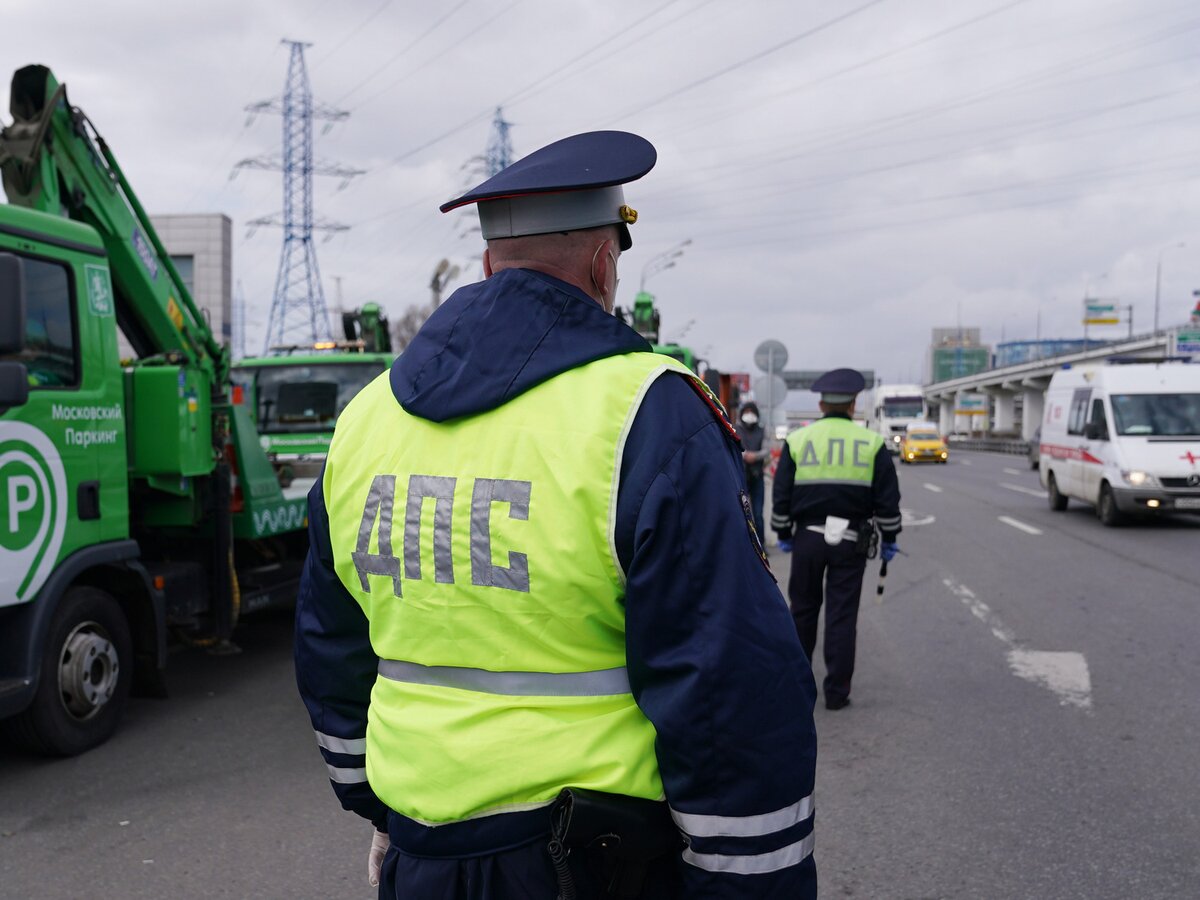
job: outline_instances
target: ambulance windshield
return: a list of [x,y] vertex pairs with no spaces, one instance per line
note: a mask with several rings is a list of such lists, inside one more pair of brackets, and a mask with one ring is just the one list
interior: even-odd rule
[[1172,393],[1168,394],[1133,394],[1113,395],[1111,399],[1117,435],[1134,436],[1200,436],[1200,393]]

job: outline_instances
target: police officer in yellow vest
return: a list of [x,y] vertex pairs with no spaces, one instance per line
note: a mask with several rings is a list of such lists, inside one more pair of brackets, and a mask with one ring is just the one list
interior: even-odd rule
[[[618,262],[636,218],[621,186],[649,172],[657,157],[650,143],[630,133],[592,132],[549,144],[444,207],[477,204],[485,240],[484,281],[460,289],[432,315],[390,371],[366,387],[341,414],[322,477],[310,492],[310,549],[297,606],[296,662],[298,683],[335,791],[343,805],[375,823],[368,870],[383,899],[510,900],[562,896],[815,898],[813,678],[752,525],[736,434],[697,379],[613,316]],[[592,842],[596,827],[622,836]]]
[[901,529],[900,496],[895,467],[881,437],[852,421],[857,394],[866,386],[863,376],[853,369],[837,369],[823,374],[811,386],[820,396],[821,419],[788,435],[773,485],[772,527],[780,538],[781,548],[793,551],[788,590],[796,631],[810,660],[816,645],[818,619],[824,594],[825,610],[824,655],[827,673],[823,685],[826,707],[834,711],[848,706],[855,659],[857,618],[861,588],[868,554],[873,554],[876,527],[881,538],[880,554],[888,562],[898,553],[896,538]]

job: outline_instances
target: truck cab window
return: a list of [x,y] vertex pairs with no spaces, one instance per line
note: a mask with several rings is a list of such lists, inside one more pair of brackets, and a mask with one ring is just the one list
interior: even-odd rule
[[5,360],[25,364],[30,387],[35,389],[72,386],[78,383],[76,340],[70,277],[67,268],[61,265],[24,257],[23,262],[25,290],[27,304],[25,346],[21,352],[0,357]]

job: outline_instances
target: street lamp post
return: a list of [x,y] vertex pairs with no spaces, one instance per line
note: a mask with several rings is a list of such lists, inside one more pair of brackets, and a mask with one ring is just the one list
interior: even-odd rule
[[644,291],[646,282],[651,276],[674,266],[675,260],[683,254],[683,248],[690,245],[692,239],[688,238],[668,250],[653,257],[643,266],[639,287],[639,291]]
[[1154,307],[1154,318],[1153,329],[1156,334],[1159,329],[1159,317],[1161,286],[1161,273],[1163,256],[1168,249],[1177,248],[1182,248],[1186,246],[1186,242],[1179,242],[1172,245],[1168,245],[1164,247],[1159,251],[1156,268],[1155,302]]

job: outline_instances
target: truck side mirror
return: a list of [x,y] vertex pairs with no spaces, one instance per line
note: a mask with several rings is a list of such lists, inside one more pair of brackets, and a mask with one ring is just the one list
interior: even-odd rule
[[15,255],[7,253],[0,253],[0,356],[15,354],[23,350],[25,342],[26,308],[21,260]]
[[29,388],[27,371],[24,364],[13,362],[0,362],[0,413],[10,408],[22,406],[28,402]]

